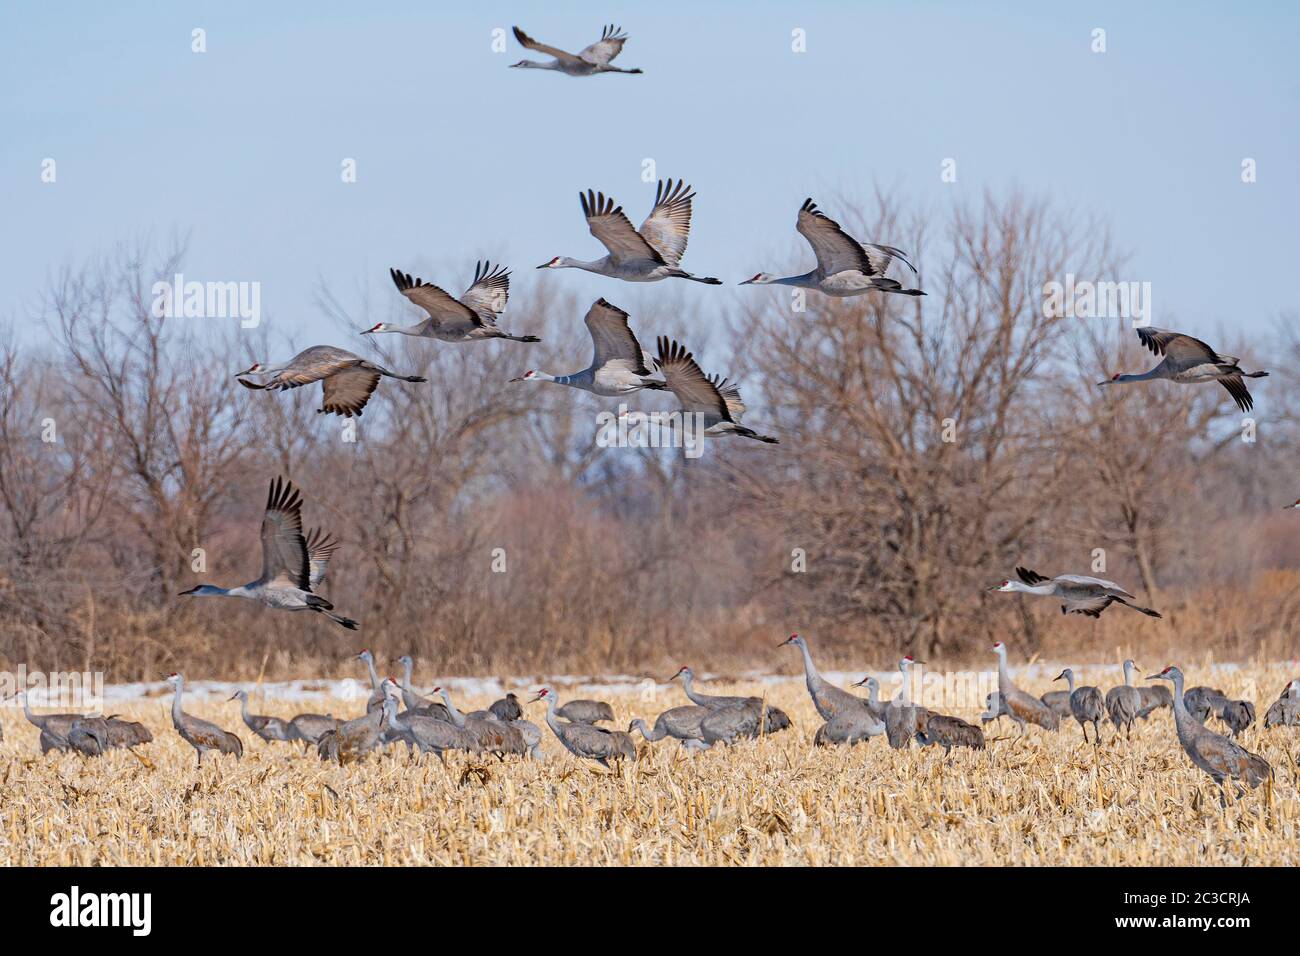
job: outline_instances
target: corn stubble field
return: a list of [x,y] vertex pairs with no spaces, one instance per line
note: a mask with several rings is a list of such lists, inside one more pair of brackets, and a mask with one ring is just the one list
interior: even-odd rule
[[[545,727],[547,763],[465,756],[409,758],[402,745],[347,766],[328,764],[290,744],[264,745],[239,722],[237,704],[187,702],[187,709],[241,734],[245,759],[209,756],[200,772],[193,751],[171,729],[167,696],[112,708],[149,725],[156,740],[133,753],[120,750],[90,761],[73,754],[39,755],[36,732],[15,707],[0,708],[5,768],[0,785],[0,865],[152,865],[475,864],[784,865],[1296,865],[1300,862],[1297,730],[1250,727],[1242,742],[1272,763],[1276,780],[1219,808],[1216,787],[1180,750],[1167,709],[1138,725],[1131,743],[1104,729],[1101,749],[1085,744],[1073,719],[1054,734],[1033,727],[1022,737],[1006,719],[986,726],[990,742],[986,751],[890,750],[881,737],[852,748],[817,748],[811,742],[819,720],[800,680],[766,688],[768,700],[790,713],[792,731],[691,755],[670,739],[639,746],[638,763],[613,773],[569,756]],[[619,727],[684,702],[679,689],[665,688],[651,704],[627,694],[612,697]],[[1233,695],[1253,681],[1263,696],[1293,677],[1280,666],[1252,665],[1216,681]],[[359,703],[328,698],[310,705],[267,700],[254,709],[286,717],[306,708],[353,714]],[[764,693],[760,684],[709,684],[711,693]],[[1041,680],[1021,684],[1036,694],[1050,688]],[[526,716],[542,724],[543,710],[535,704]],[[490,700],[466,698],[465,705],[486,706]]]

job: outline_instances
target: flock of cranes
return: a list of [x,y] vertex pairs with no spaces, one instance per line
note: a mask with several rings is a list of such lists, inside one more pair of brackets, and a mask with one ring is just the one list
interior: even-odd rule
[[[650,742],[671,738],[693,751],[782,731],[792,726],[787,715],[761,698],[712,696],[698,691],[690,667],[678,671],[689,704],[664,710],[652,723],[634,718],[625,732],[598,726],[615,718],[604,701],[560,701],[554,687],[541,687],[528,702],[509,694],[483,711],[461,712],[444,686],[423,696],[412,688],[413,660],[402,657],[402,680],[380,676],[369,651],[360,653],[372,687],[365,713],[348,719],[306,712],[288,720],[250,713],[247,692],[236,693],[244,726],[264,740],[314,746],[321,758],[345,763],[394,742],[444,759],[448,750],[543,758],[543,730],[524,718],[524,704],[542,703],[548,729],[569,753],[605,766],[637,758],[633,733]],[[1134,684],[1135,663],[1124,663],[1124,683],[1104,693],[1096,686],[1078,686],[1070,667],[1060,673],[1069,689],[1035,697],[1017,688],[1008,671],[1006,646],[998,642],[998,691],[990,696],[981,724],[1006,716],[1023,730],[1028,723],[1056,732],[1063,718],[1077,721],[1086,741],[1100,744],[1102,722],[1108,717],[1117,735],[1164,706],[1172,709],[1179,741],[1191,760],[1221,786],[1230,778],[1256,787],[1272,773],[1263,759],[1205,725],[1214,716],[1237,736],[1256,719],[1253,705],[1204,686],[1185,690],[1182,671],[1172,666],[1151,677],[1172,683],[1173,694]],[[613,399],[645,390],[672,392],[682,411],[701,416],[708,437],[735,436],[775,445],[778,440],[739,423],[745,410],[738,386],[720,374],[706,374],[683,343],[658,335],[655,354],[642,349],[625,311],[601,297],[585,313],[594,353],[586,368],[563,375],[530,369],[510,382],[547,382]],[[607,253],[591,261],[556,255],[536,269],[577,269],[628,283],[674,279],[721,286],[722,280],[683,269],[696,193],[683,180],[659,180],[652,209],[637,228],[612,197],[591,188],[578,194],[587,229]],[[819,675],[806,639],[796,633],[783,642],[801,653],[808,693],[823,722],[813,737],[816,744],[850,746],[882,735],[890,747],[986,748],[983,727],[912,702],[909,689],[916,660],[906,655],[898,663],[903,685],[895,698],[882,702],[876,677],[864,677],[865,698],[836,686]],[[260,527],[262,573],[255,581],[230,589],[202,583],[181,594],[244,598],[276,610],[311,611],[349,630],[360,627],[317,593],[339,542],[321,528],[304,532],[301,493],[286,477],[272,480]],[[888,275],[896,262],[920,278],[907,254],[892,245],[857,240],[809,198],[799,207],[795,225],[817,262],[809,272],[781,277],[760,271],[740,285],[781,285],[842,297],[879,293],[919,297],[927,293]],[[460,297],[395,267],[389,274],[400,295],[425,314],[416,325],[377,323],[361,334],[397,334],[455,345],[498,339],[536,344],[538,336],[508,332],[497,326],[509,302],[510,270],[483,260]],[[321,414],[360,417],[383,378],[413,384],[428,383],[333,345],[313,345],[282,364],[255,363],[235,377],[248,390],[275,392],[321,383]],[[1254,407],[1244,379],[1265,377],[1187,334],[1138,327],[1139,341],[1163,360],[1144,374],[1117,374],[1100,386],[1164,379],[1179,384],[1220,383],[1243,412]],[[1114,604],[1160,619],[1115,582],[1069,573],[1050,578],[1019,566],[1015,576],[988,590],[1052,597],[1064,612],[1097,617]],[[41,751],[72,750],[88,756],[152,741],[148,728],[113,716],[34,715],[24,697],[26,718],[39,728]],[[628,37],[613,25],[577,55],[536,41],[516,26],[513,33],[522,47],[550,56],[549,61],[522,60],[512,66],[577,76],[643,72],[612,65]],[[173,728],[195,750],[199,767],[206,752],[243,755],[240,736],[183,711],[184,677],[171,674]],[[1265,714],[1265,728],[1300,724],[1300,681],[1293,680]]]
[[[567,752],[605,767],[638,758],[633,733],[652,743],[671,737],[688,750],[703,750],[779,732],[792,726],[787,714],[761,697],[717,696],[699,691],[691,667],[682,666],[667,682],[680,678],[689,703],[662,711],[650,726],[643,718],[632,719],[625,731],[598,726],[615,720],[614,709],[605,701],[577,699],[561,704],[555,688],[542,685],[527,702],[510,693],[483,710],[461,712],[445,686],[434,687],[427,698],[411,688],[413,661],[409,655],[394,660],[402,666],[403,678],[380,677],[372,654],[366,649],[355,657],[365,666],[372,690],[365,713],[347,720],[330,714],[303,713],[288,719],[250,713],[247,691],[234,692],[244,725],[264,742],[288,742],[316,748],[319,758],[346,764],[394,743],[444,761],[447,751],[544,759],[542,728],[524,717],[526,704],[544,703],[546,725]],[[1232,699],[1210,687],[1184,688],[1183,671],[1173,665],[1148,678],[1171,682],[1173,693],[1146,693],[1133,682],[1138,666],[1130,659],[1123,663],[1124,682],[1103,694],[1097,686],[1076,686],[1073,670],[1066,667],[1057,679],[1067,681],[1070,690],[1034,697],[1016,686],[1008,671],[1006,645],[998,641],[998,690],[989,696],[981,724],[1007,716],[1023,730],[1028,722],[1055,732],[1062,717],[1073,717],[1080,725],[1085,742],[1100,745],[1102,721],[1109,717],[1116,737],[1163,707],[1172,710],[1178,740],[1193,764],[1206,772],[1221,789],[1233,779],[1255,788],[1273,773],[1267,761],[1205,725],[1210,716],[1217,717],[1237,736],[1254,721],[1254,704]],[[879,700],[879,681],[869,675],[852,685],[870,691],[866,699],[836,686],[819,673],[806,638],[795,633],[780,644],[800,651],[808,694],[823,723],[812,737],[816,746],[851,746],[881,735],[892,749],[937,746],[949,755],[954,748],[986,749],[983,727],[912,702],[912,668],[921,663],[906,655],[897,663],[902,679],[898,693],[889,701]],[[39,729],[41,752],[70,751],[93,757],[117,747],[131,748],[154,740],[148,728],[113,715],[35,714],[21,691],[26,719]],[[243,756],[243,742],[237,734],[183,710],[184,677],[174,672],[165,679],[173,687],[171,714],[174,731],[195,750],[198,767],[207,751]],[[1300,679],[1292,679],[1266,713],[1264,728],[1300,726]]]

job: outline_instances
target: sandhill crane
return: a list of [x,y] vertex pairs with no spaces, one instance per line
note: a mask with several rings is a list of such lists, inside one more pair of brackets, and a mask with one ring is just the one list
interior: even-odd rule
[[196,750],[198,764],[200,768],[203,753],[210,750],[215,750],[222,753],[232,753],[238,758],[242,757],[243,748],[241,739],[233,733],[228,732],[211,722],[197,718],[184,712],[182,706],[184,679],[179,673],[172,673],[165,680],[173,686],[175,691],[172,707],[172,716],[173,724],[179,735]]
[[[314,346],[304,350],[285,363],[268,365],[257,363],[237,375],[237,381],[247,389],[276,391],[292,389],[318,382],[322,383],[322,406],[316,413],[330,413],[349,418],[360,415],[383,376],[413,383],[426,383],[427,379],[420,376],[399,374],[343,349],[331,346]],[[251,382],[240,376],[268,377],[262,384]]]
[[48,733],[51,738],[51,749],[64,749],[55,742],[64,741],[73,723],[82,718],[82,714],[67,713],[39,715],[32,712],[30,707],[29,692],[25,690],[18,690],[14,696],[21,696],[23,704],[24,714],[29,723],[35,726],[43,733]]
[[70,748],[86,756],[100,756],[111,747],[107,723],[103,717],[93,718],[88,717],[74,721],[69,730],[67,741]]
[[365,664],[372,689],[372,693],[367,701],[367,713],[376,710],[382,705],[384,697],[383,683],[376,669],[372,652],[368,649],[364,649],[352,659],[360,661]]
[[301,741],[304,745],[304,749],[309,745],[318,744],[321,735],[328,731],[337,730],[342,721],[330,715],[324,715],[312,713],[297,714],[289,723],[295,735],[294,739]]
[[1122,726],[1126,728],[1127,738],[1131,739],[1132,726],[1138,714],[1143,708],[1142,696],[1133,682],[1133,674],[1138,669],[1133,661],[1129,659],[1124,661],[1123,667],[1124,677],[1124,684],[1112,688],[1106,695],[1106,709],[1117,732]]
[[1012,716],[1006,708],[999,692],[995,691],[986,694],[985,709],[980,715],[981,723],[987,723],[995,720],[1003,716]]
[[1149,327],[1138,327],[1136,331],[1142,344],[1151,350],[1153,354],[1166,356],[1157,366],[1142,374],[1115,374],[1111,379],[1098,383],[1100,386],[1163,379],[1182,384],[1192,384],[1217,381],[1227,390],[1241,411],[1248,412],[1253,408],[1253,401],[1244,382],[1244,378],[1259,378],[1269,376],[1267,371],[1245,372],[1239,366],[1237,357],[1220,355],[1204,342],[1186,334]]
[[917,722],[917,740],[926,746],[941,746],[947,756],[954,747],[966,747],[978,750],[984,749],[986,744],[984,735],[981,729],[960,718],[950,715],[940,714],[921,707]]
[[403,679],[399,686],[403,703],[406,708],[406,714],[428,716],[450,722],[450,715],[447,709],[443,704],[429,700],[415,692],[412,688],[413,660],[410,655],[404,655],[396,661],[401,664],[403,669]]
[[476,753],[482,749],[477,738],[465,728],[437,718],[416,714],[409,711],[398,715],[396,698],[386,698],[383,706],[387,709],[386,719],[388,725],[396,735],[424,753],[434,753],[445,763],[444,753],[448,750],[459,750]]
[[866,701],[830,683],[820,676],[813,661],[806,639],[797,634],[793,634],[778,646],[794,645],[802,653],[807,688],[817,710],[824,720],[829,721],[844,709],[858,710],[866,708]]
[[707,695],[695,690],[693,670],[688,666],[682,666],[668,681],[681,677],[685,694],[692,703],[701,706],[711,709],[719,709],[744,703],[750,698],[734,696]]
[[575,55],[534,40],[516,26],[512,28],[515,37],[524,48],[554,57],[550,62],[538,62],[525,59],[511,65],[512,68],[526,68],[558,71],[566,75],[580,77],[606,73],[641,74],[642,70],[638,68],[626,69],[612,66],[611,61],[619,55],[627,38],[620,27],[609,25],[602,30],[601,39],[591,44]]
[[1255,708],[1252,702],[1245,700],[1226,699],[1218,709],[1217,715],[1231,730],[1234,738],[1254,723],[1256,716]]
[[913,705],[910,698],[911,668],[917,662],[909,655],[900,659],[898,666],[902,676],[901,687],[896,697],[888,704],[885,714],[884,721],[887,740],[892,749],[905,749],[919,733],[920,724],[931,716],[931,712],[924,708]]
[[1154,618],[1162,618],[1157,611],[1130,603],[1135,596],[1113,582],[1086,576],[1067,574],[1049,578],[1023,567],[1017,567],[1016,572],[1020,580],[1005,580],[988,591],[1015,592],[1052,597],[1062,600],[1062,613],[1078,613],[1096,618],[1114,602]]
[[524,715],[518,697],[512,692],[508,692],[506,697],[495,701],[489,706],[489,712],[499,720],[508,721],[518,720]]
[[680,741],[693,740],[702,740],[701,722],[712,712],[710,708],[698,705],[686,705],[669,709],[659,714],[652,729],[648,728],[644,720],[639,718],[632,720],[627,729],[629,735],[638,729],[645,740],[655,742],[669,736]]
[[1079,724],[1087,743],[1086,724],[1090,721],[1094,727],[1094,744],[1099,744],[1100,740],[1099,725],[1105,713],[1104,702],[1101,692],[1097,687],[1089,685],[1075,687],[1075,677],[1071,668],[1066,667],[1055,680],[1066,680],[1069,689],[1071,713]]
[[558,716],[576,723],[595,724],[602,721],[613,721],[614,715],[611,707],[607,702],[595,700],[575,699],[557,708]]
[[1149,676],[1147,680],[1160,679],[1169,681],[1174,685],[1173,709],[1178,739],[1193,763],[1209,774],[1220,788],[1220,803],[1226,806],[1224,783],[1226,778],[1241,779],[1252,789],[1267,780],[1273,774],[1270,765],[1261,757],[1246,750],[1233,741],[1210,731],[1190,714],[1185,706],[1183,693],[1184,677],[1181,669],[1175,666],[1168,666],[1158,674]]
[[583,723],[565,722],[558,717],[556,705],[558,696],[549,687],[541,687],[529,702],[544,701],[547,707],[546,718],[547,724],[566,749],[576,756],[594,760],[607,768],[611,760],[636,760],[636,750],[630,736],[622,732],[606,730]]
[[[396,683],[392,678],[385,678],[380,685],[381,704],[359,717],[341,723],[336,727],[320,734],[317,740],[318,753],[322,760],[332,760],[339,763],[345,763],[363,756],[376,748],[388,738],[388,719],[390,712],[395,713],[398,691]],[[388,707],[384,706],[384,701],[392,701]]]
[[1266,712],[1264,723],[1265,729],[1280,726],[1300,726],[1300,679],[1293,679],[1288,684],[1277,701],[1272,704]]
[[814,745],[841,744],[851,745],[886,732],[886,723],[867,706],[860,709],[844,708],[834,717],[824,723],[816,732],[814,738]]
[[528,749],[520,730],[503,721],[462,714],[452,702],[448,690],[444,687],[437,687],[432,690],[433,694],[440,695],[453,724],[469,733],[475,740],[481,749],[494,753],[500,758],[506,753],[524,754]]
[[246,726],[265,741],[292,741],[299,738],[288,721],[272,716],[250,714],[248,707],[248,693],[240,689],[228,699],[232,701],[238,698],[241,702],[241,716]]
[[1183,696],[1183,703],[1189,714],[1199,722],[1205,723],[1211,714],[1217,712],[1227,700],[1226,695],[1221,690],[1202,685],[1188,689]]
[[1007,655],[1005,643],[999,641],[992,646],[999,659],[998,689],[1001,710],[1014,721],[1023,732],[1026,722],[1032,722],[1046,729],[1055,731],[1059,729],[1059,718],[1053,710],[1036,698],[1017,687],[1011,679],[1007,666]]
[[842,297],[855,296],[874,290],[912,296],[926,295],[919,289],[905,289],[899,281],[883,275],[895,257],[916,274],[916,270],[899,249],[886,245],[860,243],[845,233],[840,225],[820,211],[812,199],[808,197],[799,210],[796,227],[812,248],[817,260],[817,267],[808,273],[783,278],[760,272],[750,279],[740,283],[760,285],[776,284],[817,290],[829,296]]
[[702,742],[686,741],[686,745],[692,749],[709,748],[718,743],[734,744],[737,740],[775,733],[791,726],[788,716],[777,707],[768,706],[764,710],[762,698],[752,697],[745,699],[740,703],[714,709],[701,721]]
[[694,194],[690,186],[670,180],[659,180],[654,207],[639,229],[634,229],[621,206],[615,206],[614,200],[592,190],[580,194],[580,202],[591,233],[609,252],[599,260],[587,261],[557,255],[537,269],[575,268],[617,279],[634,282],[650,282],[673,277],[719,286],[722,280],[712,277],[699,277],[678,267],[688,243]]
[[664,377],[665,385],[676,397],[683,412],[701,416],[704,425],[703,434],[707,437],[734,435],[771,444],[779,444],[779,439],[761,434],[739,423],[745,409],[738,386],[717,376],[705,376],[692,355],[682,345],[662,335],[658,339],[658,355],[654,364]]
[[869,696],[863,703],[875,719],[883,723],[886,712],[890,702],[879,700],[880,685],[878,680],[873,676],[867,675],[860,681],[853,684],[854,687],[861,686],[866,688]]
[[110,715],[105,721],[110,746],[130,748],[153,741],[153,735],[142,723],[124,720],[116,715]]
[[550,382],[608,397],[619,396],[645,389],[660,390],[666,387],[663,381],[651,377],[651,357],[643,350],[628,324],[628,314],[601,297],[589,308],[584,321],[592,339],[594,351],[591,363],[585,370],[560,376],[530,369],[521,376],[511,379],[511,383],[525,381]]
[[1040,701],[1053,710],[1060,718],[1067,718],[1072,716],[1069,700],[1071,691],[1066,690],[1062,691],[1048,691],[1039,696]]
[[1168,688],[1161,686],[1138,687],[1141,698],[1141,707],[1137,714],[1138,718],[1147,719],[1155,710],[1168,707],[1172,709],[1172,695]]
[[498,339],[529,343],[542,341],[537,336],[509,334],[496,326],[497,317],[504,311],[508,300],[509,272],[500,267],[493,268],[489,262],[477,263],[474,280],[458,300],[443,289],[391,267],[390,274],[398,290],[411,302],[424,310],[428,317],[416,325],[402,326],[380,322],[361,334],[392,333],[456,343]]
[[230,589],[204,584],[182,591],[180,595],[238,597],[258,602],[270,608],[293,611],[308,610],[319,613],[346,628],[356,630],[359,626],[356,621],[336,614],[331,603],[313,592],[310,579],[311,561],[302,525],[300,493],[289,480],[276,478],[271,483],[260,531],[263,560],[263,572],[258,580]]

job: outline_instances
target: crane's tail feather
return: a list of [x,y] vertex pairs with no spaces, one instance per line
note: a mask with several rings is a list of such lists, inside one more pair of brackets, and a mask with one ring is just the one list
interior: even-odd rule
[[1117,602],[1122,604],[1127,607],[1151,617],[1158,619],[1162,619],[1162,615],[1156,610],[1130,603],[1122,599],[1116,598]]
[[332,603],[316,594],[306,593],[303,596],[307,606],[315,610],[331,610],[333,607]]
[[532,335],[516,335],[503,333],[501,337],[513,341],[525,343],[534,343],[542,341],[540,337]]
[[700,277],[683,271],[678,274],[678,277],[705,284],[716,285],[722,285],[723,281],[715,277]]
[[246,388],[253,390],[263,390],[267,388],[267,385],[259,384],[240,378],[236,378],[237,381]]
[[667,384],[661,380],[643,380],[641,384],[642,388],[649,390],[663,390],[667,388]]
[[1270,373],[1267,371],[1258,371],[1254,372],[1242,372],[1243,377],[1257,378],[1268,377]]
[[321,613],[334,622],[349,630],[359,630],[359,623],[354,620],[327,610],[322,609]]

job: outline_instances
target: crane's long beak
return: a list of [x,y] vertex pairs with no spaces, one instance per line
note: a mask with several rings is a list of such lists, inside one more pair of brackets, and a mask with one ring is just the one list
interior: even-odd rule
[[228,698],[228,701],[232,701],[238,698],[239,694],[237,693]]

